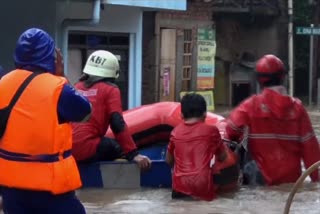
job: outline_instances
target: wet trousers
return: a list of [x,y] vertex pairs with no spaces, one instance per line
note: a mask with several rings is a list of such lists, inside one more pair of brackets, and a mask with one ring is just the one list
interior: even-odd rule
[[112,161],[118,158],[121,158],[123,154],[122,150],[119,144],[113,139],[105,137],[103,137],[97,148],[96,153],[91,157],[85,160],[79,162],[82,163],[88,163],[102,161]]
[[72,214],[85,214],[86,212],[83,206],[80,201],[76,196],[74,191],[58,195],[54,195],[49,192],[41,191],[34,191],[3,187],[1,190],[2,194],[4,213],[7,214]]

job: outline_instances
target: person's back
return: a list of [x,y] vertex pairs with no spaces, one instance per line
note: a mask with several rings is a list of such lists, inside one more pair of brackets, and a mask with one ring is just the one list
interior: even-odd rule
[[[228,119],[228,125],[226,128],[227,137],[237,141],[244,132],[246,127],[248,128],[248,148],[249,159],[243,170],[248,178],[248,184],[264,183],[272,185],[295,182],[301,174],[301,160],[303,160],[307,168],[320,159],[320,151],[318,143],[313,131],[309,117],[300,100],[287,95],[286,90],[281,84],[283,74],[280,69],[282,65],[279,60],[274,60],[273,56],[267,55],[257,63],[257,70],[268,71],[274,67],[276,68],[272,81],[268,80],[268,76],[264,74],[257,79],[265,86],[261,94],[252,96],[244,101],[236,108],[231,113]],[[310,176],[314,182],[319,179],[317,171]],[[252,171],[257,171],[262,174],[262,179],[258,180]],[[273,63],[278,63],[276,67]]]
[[[32,28],[25,31],[19,38],[16,45],[14,57],[16,69],[3,76],[0,81],[0,90],[2,95],[0,99],[1,115],[1,130],[3,134],[0,139],[0,168],[3,173],[0,178],[1,190],[5,213],[72,213],[79,214],[85,213],[85,209],[75,194],[75,190],[81,187],[81,180],[75,160],[71,154],[72,138],[71,121],[78,122],[87,120],[90,115],[91,109],[89,101],[77,93],[72,86],[68,84],[67,79],[63,77],[63,65],[61,52],[55,46],[53,39],[42,29]],[[10,113],[6,111],[9,105],[11,109]]]
[[171,135],[171,145],[174,145],[174,150],[171,146],[168,151],[172,150],[175,159],[175,163],[173,175],[173,189],[178,192],[193,196],[205,200],[212,200],[215,196],[215,190],[213,182],[213,177],[212,170],[210,167],[210,162],[214,155],[218,152],[222,145],[219,132],[216,127],[208,125],[201,121],[202,122],[186,123],[178,125],[173,131]]
[[[151,162],[149,158],[140,154],[130,134],[126,123],[123,117],[122,112],[121,96],[119,88],[114,84],[119,75],[120,70],[118,60],[115,55],[108,51],[102,50],[97,50],[90,55],[83,70],[84,74],[76,85],[78,92],[87,98],[92,105],[93,112],[90,120],[85,123],[73,123],[73,144],[72,153],[78,162],[86,162],[109,161],[124,157],[129,161],[133,160],[138,164],[141,169],[147,169],[151,167]],[[107,129],[110,127],[116,139],[112,139],[105,136]]]
[[86,159],[95,154],[97,146],[106,132],[109,127],[111,119],[111,114],[114,112],[121,112],[121,104],[119,99],[117,99],[119,94],[120,97],[120,92],[117,86],[111,83],[105,82],[98,82],[88,87],[83,80],[74,85],[80,93],[85,96],[89,100],[93,107],[92,114],[90,118],[87,122],[83,123],[72,123],[74,136],[73,137],[73,153],[78,160],[82,160]]
[[204,98],[200,95],[194,94],[188,94],[183,97],[181,103],[181,109],[184,120],[184,122],[176,127],[172,131],[166,159],[168,163],[174,165],[173,176],[173,183],[172,187],[174,192],[180,193],[204,200],[211,200],[215,198],[215,187],[213,181],[213,173],[210,167],[210,162],[214,155],[217,155],[217,160],[220,160],[225,151],[221,139],[219,131],[216,127],[205,124],[204,120],[206,113],[206,106]]

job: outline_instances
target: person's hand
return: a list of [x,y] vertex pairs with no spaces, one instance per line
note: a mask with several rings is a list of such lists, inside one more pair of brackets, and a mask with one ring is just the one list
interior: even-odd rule
[[133,159],[138,165],[141,170],[147,170],[151,168],[151,160],[146,156],[138,154],[139,155],[136,155]]
[[56,48],[55,49],[56,56],[55,60],[55,64],[56,70],[55,75],[64,77],[64,63],[62,54],[60,49]]

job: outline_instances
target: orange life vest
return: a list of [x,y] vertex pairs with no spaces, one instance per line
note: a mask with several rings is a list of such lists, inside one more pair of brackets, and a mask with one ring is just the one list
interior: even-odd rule
[[[35,77],[26,88],[15,105],[9,117],[5,133],[0,141],[0,185],[16,188],[40,191],[49,191],[55,194],[63,193],[77,189],[81,186],[81,182],[79,172],[75,161],[71,154],[72,136],[71,125],[68,123],[59,124],[58,119],[57,110],[58,100],[64,84],[67,82],[65,78],[52,75],[48,73],[44,73]],[[15,70],[4,76],[0,81],[0,108],[6,107],[21,84],[32,73],[24,70]]]

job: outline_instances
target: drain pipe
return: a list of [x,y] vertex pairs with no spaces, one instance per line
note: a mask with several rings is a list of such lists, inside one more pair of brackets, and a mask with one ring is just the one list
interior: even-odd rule
[[93,5],[92,18],[90,19],[64,19],[62,23],[62,40],[61,49],[64,59],[64,74],[67,75],[68,71],[67,72],[68,52],[68,28],[74,26],[93,26],[99,24],[100,20],[101,2],[101,0],[93,0]]
[[288,0],[288,23],[288,53],[289,73],[288,78],[289,76],[289,95],[292,96],[294,95],[294,58],[293,39],[293,0]]

